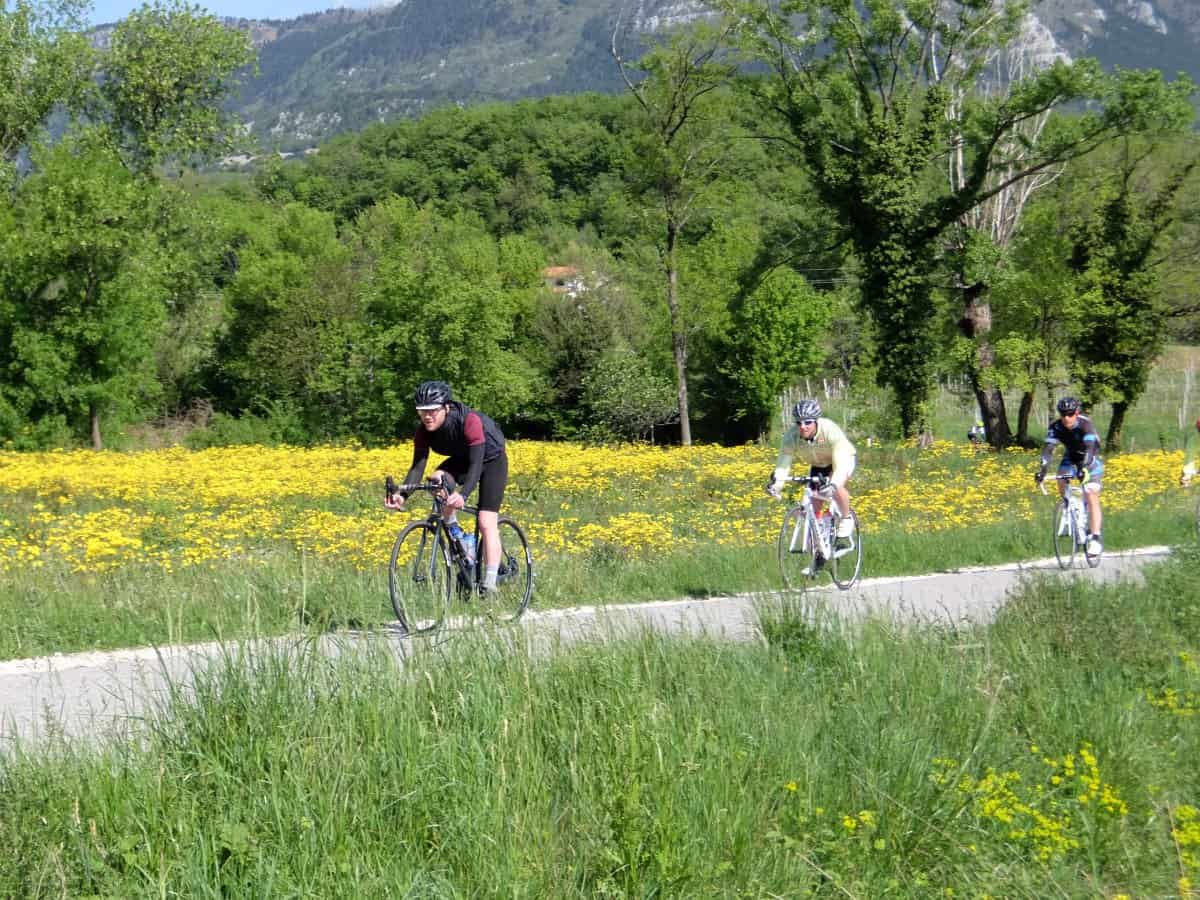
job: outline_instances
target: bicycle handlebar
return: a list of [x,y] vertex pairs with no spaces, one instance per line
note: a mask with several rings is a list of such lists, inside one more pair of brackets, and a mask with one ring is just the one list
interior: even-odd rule
[[403,493],[405,495],[418,492],[436,492],[449,489],[439,480],[428,480],[422,483],[410,484],[396,484],[389,474],[385,479],[385,492],[388,497]]
[[802,475],[804,476],[790,476],[784,479],[784,483],[800,483],[825,500],[831,499],[836,487],[830,478],[823,476]]
[[[1077,478],[1081,480],[1081,486],[1090,480],[1088,471],[1084,469],[1081,473],[1073,475],[1065,475],[1057,474],[1052,476],[1054,480],[1065,481],[1069,482]],[[1045,479],[1039,482],[1039,486],[1043,495],[1048,495],[1045,485]]]

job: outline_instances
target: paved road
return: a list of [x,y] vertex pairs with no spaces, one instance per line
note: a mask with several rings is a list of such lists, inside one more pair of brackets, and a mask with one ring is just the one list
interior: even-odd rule
[[[166,699],[172,685],[186,687],[192,674],[217,660],[231,648],[217,644],[192,645],[73,654],[0,662],[0,753],[17,745],[29,746],[56,734],[74,738],[121,738],[136,730],[143,712],[152,704]],[[1013,589],[1029,578],[1045,574],[1107,582],[1136,577],[1144,565],[1169,555],[1167,547],[1150,547],[1106,556],[1100,568],[1061,573],[1053,560],[968,569],[934,575],[868,579],[851,591],[822,590],[815,593],[851,620],[873,614],[908,622],[981,623],[989,621]],[[521,621],[537,643],[599,639],[649,628],[670,633],[711,634],[737,640],[759,640],[755,610],[776,595],[749,594],[726,597],[531,612]],[[403,656],[412,643],[385,629],[376,635],[338,634],[321,639],[321,650],[333,656],[361,646],[363,642],[385,640],[394,651]],[[276,649],[296,645],[294,637],[261,642]]]

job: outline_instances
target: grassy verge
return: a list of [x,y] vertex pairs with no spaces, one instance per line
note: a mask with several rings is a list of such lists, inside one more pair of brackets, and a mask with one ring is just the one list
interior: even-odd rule
[[765,645],[743,646],[653,637],[532,658],[479,641],[420,647],[401,672],[384,649],[333,662],[312,653],[238,660],[200,681],[195,704],[166,707],[150,721],[146,740],[101,751],[64,746],[7,761],[0,774],[0,895],[129,897],[180,892],[193,896],[747,896],[1156,896],[1184,896],[1200,874],[1200,618],[1200,559],[1190,554],[1149,570],[1145,587],[1036,583],[987,628],[906,632],[878,622],[850,634],[812,608],[764,605]]

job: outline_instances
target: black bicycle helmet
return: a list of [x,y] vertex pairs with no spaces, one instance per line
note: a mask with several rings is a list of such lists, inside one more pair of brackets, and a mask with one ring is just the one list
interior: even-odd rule
[[1057,401],[1057,410],[1060,415],[1070,415],[1079,412],[1081,405],[1079,400],[1074,397],[1063,397]]
[[415,393],[415,409],[434,409],[450,402],[452,398],[451,387],[444,381],[425,381],[418,386]]
[[822,410],[819,402],[813,399],[805,399],[796,403],[793,408],[793,417],[796,422],[808,420],[814,420],[820,417]]

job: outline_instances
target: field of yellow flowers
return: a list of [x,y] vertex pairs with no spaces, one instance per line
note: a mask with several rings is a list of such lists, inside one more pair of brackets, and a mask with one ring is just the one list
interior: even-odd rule
[[[178,448],[129,454],[82,451],[0,455],[0,573],[50,567],[95,574],[133,566],[173,571],[219,561],[260,561],[286,547],[365,570],[382,566],[402,519],[381,507],[383,475],[404,473],[412,450],[403,444],[386,449],[261,447],[253,446],[190,451]],[[671,548],[759,547],[772,541],[781,511],[762,491],[774,454],[768,447],[589,447],[573,444],[521,441],[510,444],[511,480],[504,510],[523,524],[540,560],[586,555],[601,548],[632,558]],[[1037,457],[1026,450],[996,454],[942,441],[925,450],[895,451],[890,459],[863,457],[853,480],[854,503],[866,534],[937,534],[1000,524],[1014,527],[1044,514],[1049,502],[1033,490],[1031,476]],[[1156,451],[1118,456],[1108,460],[1103,498],[1112,523],[1121,513],[1179,497],[1176,481],[1182,454]]]

